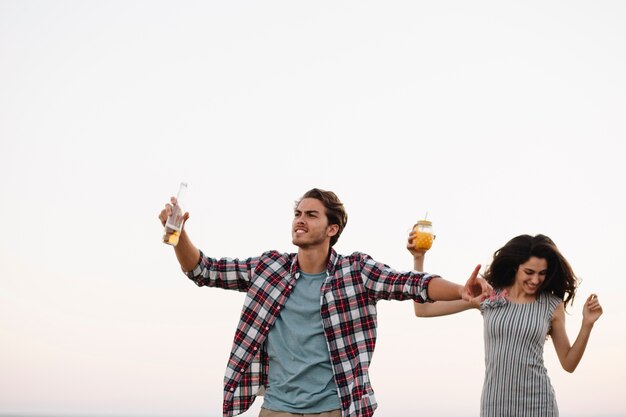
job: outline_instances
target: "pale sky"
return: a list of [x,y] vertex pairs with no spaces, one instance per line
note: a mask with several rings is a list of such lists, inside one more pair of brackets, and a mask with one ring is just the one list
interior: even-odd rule
[[[626,279],[621,270],[626,248],[626,116],[626,2],[622,1],[391,1],[379,2],[209,1],[0,1],[0,213],[4,235],[0,245],[0,413],[193,415],[220,416],[223,374],[244,294],[194,286],[180,271],[171,248],[162,243],[158,213],[182,180],[190,183],[184,207],[192,213],[187,228],[194,242],[210,256],[249,257],[270,249],[291,251],[290,226],[294,201],[313,186],[335,191],[346,205],[350,220],[335,249],[345,255],[358,250],[403,271],[413,265],[404,243],[410,227],[427,212],[438,236],[426,260],[426,270],[462,284],[476,264],[487,264],[494,251],[515,235],[543,233],[553,238],[583,281],[566,322],[572,342],[579,331],[583,299],[595,291],[606,311],[594,328],[584,359],[573,375],[561,369],[550,341],[545,344],[545,360],[563,417],[625,415]],[[370,372],[379,407],[376,416],[478,417],[484,369],[482,319],[477,310],[439,319],[415,319],[410,302],[379,302],[378,343]],[[259,399],[245,417],[256,416],[263,399]]]

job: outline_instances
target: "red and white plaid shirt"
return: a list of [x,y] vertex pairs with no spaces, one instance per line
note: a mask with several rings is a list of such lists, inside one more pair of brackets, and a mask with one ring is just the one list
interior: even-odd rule
[[[398,272],[381,263],[375,261],[368,255],[356,252],[348,256],[341,256],[331,249],[327,267],[328,275],[321,289],[320,300],[320,311],[341,406],[343,417],[371,417],[377,405],[368,375],[369,364],[375,347],[377,318],[376,303],[380,300],[401,300],[412,299],[418,302],[429,302],[427,288],[431,279],[438,276],[416,272]],[[247,293],[225,373],[223,412],[224,417],[230,417],[244,412],[250,407],[257,395],[262,395],[267,382],[269,362],[264,343],[270,329],[273,325],[300,275],[296,254],[269,251],[260,256],[241,260],[228,258],[216,259],[206,257],[202,252],[200,261],[195,269],[187,274],[197,285],[223,288]]]

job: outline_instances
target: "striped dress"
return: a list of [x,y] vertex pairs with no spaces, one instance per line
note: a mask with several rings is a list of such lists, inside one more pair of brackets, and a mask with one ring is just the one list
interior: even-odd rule
[[526,304],[517,304],[509,302],[503,297],[493,297],[480,304],[484,322],[485,364],[485,378],[481,400],[481,417],[558,417],[558,410],[553,389],[543,361],[543,351],[546,338],[550,329],[553,313],[561,300],[551,294],[541,293],[534,302]]

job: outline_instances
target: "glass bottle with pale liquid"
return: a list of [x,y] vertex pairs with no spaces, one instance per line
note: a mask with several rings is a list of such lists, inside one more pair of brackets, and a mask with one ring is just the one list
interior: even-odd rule
[[184,212],[181,206],[181,202],[187,190],[187,183],[181,182],[176,198],[176,203],[172,207],[172,212],[166,222],[163,237],[163,243],[170,244],[168,245],[176,246],[179,240],[184,221]]
[[413,231],[415,232],[414,245],[415,249],[420,250],[429,250],[432,246],[433,241],[435,237],[433,231],[432,222],[428,220],[420,220],[413,226]]

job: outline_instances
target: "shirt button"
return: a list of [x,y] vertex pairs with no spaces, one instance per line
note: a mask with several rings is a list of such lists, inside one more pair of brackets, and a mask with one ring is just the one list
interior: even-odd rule
[[257,349],[256,345],[254,348],[253,346],[253,350],[256,351]]

